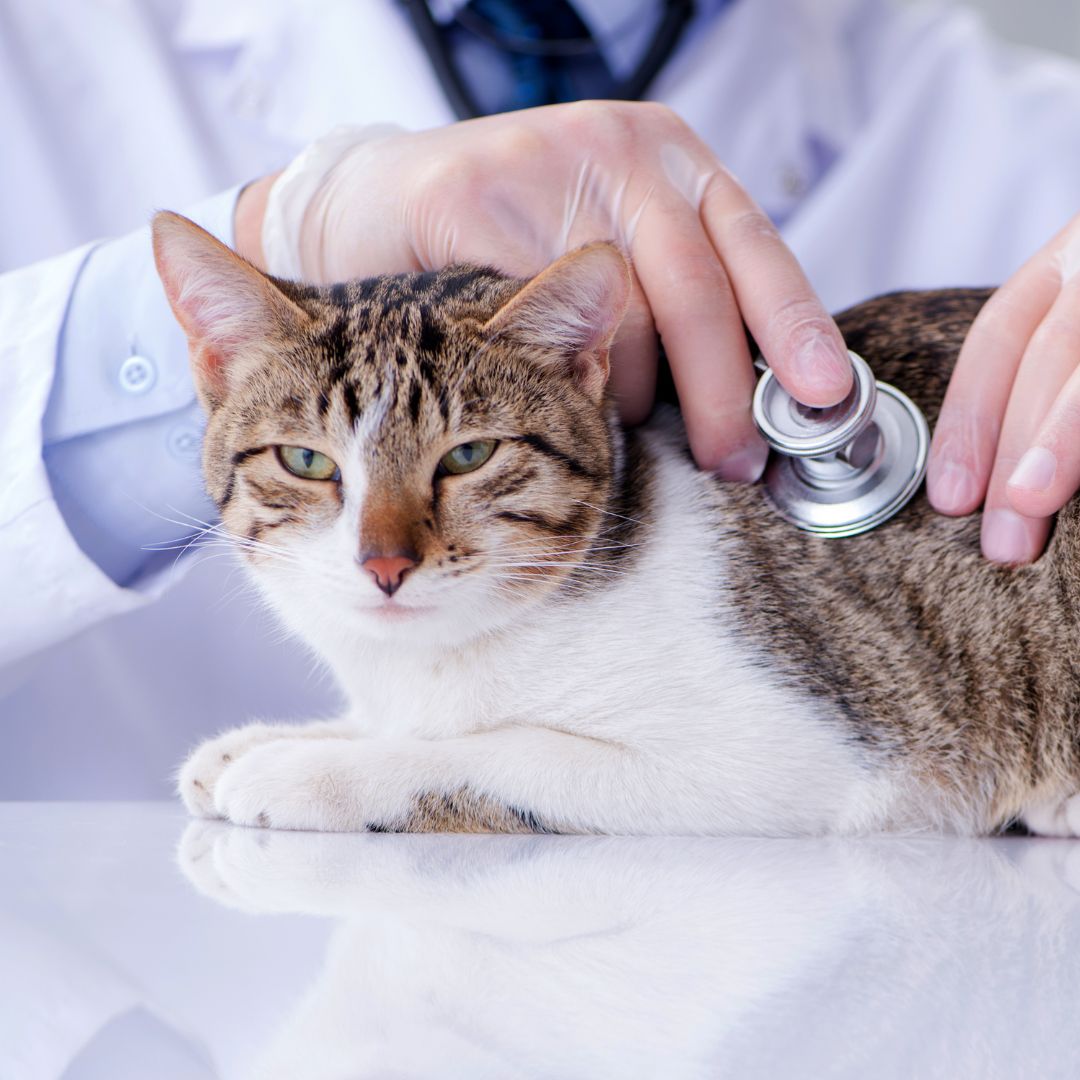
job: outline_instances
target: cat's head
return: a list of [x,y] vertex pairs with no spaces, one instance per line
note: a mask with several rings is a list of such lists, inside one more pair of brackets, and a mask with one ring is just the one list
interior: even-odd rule
[[524,609],[569,584],[605,527],[605,507],[617,469],[611,404],[605,400],[609,346],[627,307],[630,284],[627,262],[614,246],[597,243],[568,254],[527,283],[472,265],[316,287],[270,279],[182,216],[161,212],[153,223],[155,257],[167,296],[188,337],[196,385],[208,415],[203,461],[208,490],[220,508],[223,522],[271,603],[302,633],[456,642],[511,621]]

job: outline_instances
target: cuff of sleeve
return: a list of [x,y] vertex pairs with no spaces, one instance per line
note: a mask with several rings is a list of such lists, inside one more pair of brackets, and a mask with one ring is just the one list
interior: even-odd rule
[[[151,545],[170,546],[214,519],[216,512],[203,487],[198,461],[204,423],[191,380],[186,341],[169,307],[155,270],[148,227],[126,237],[99,245],[79,273],[61,335],[56,379],[43,422],[43,455],[55,500],[69,531],[81,548],[114,584],[150,593],[159,591],[158,571],[172,566],[180,542],[170,552],[146,550]],[[238,187],[187,210],[192,218],[228,244],[233,241],[233,217]]]

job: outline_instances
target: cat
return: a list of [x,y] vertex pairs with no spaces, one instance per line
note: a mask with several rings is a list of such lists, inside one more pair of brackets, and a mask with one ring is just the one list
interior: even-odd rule
[[[269,278],[186,219],[163,211],[153,221],[154,254],[167,297],[188,337],[196,387],[208,416],[203,455],[205,478],[229,539],[282,622],[333,671],[351,705],[340,719],[299,724],[248,724],[199,745],[179,771],[178,791],[192,813],[252,826],[310,830],[556,832],[798,835],[887,831],[993,832],[1019,820],[1041,834],[1080,835],[1080,743],[1076,605],[1080,597],[1080,502],[1064,508],[1046,554],[1035,565],[1005,569],[980,557],[978,515],[953,520],[935,514],[921,495],[890,522],[854,539],[832,540],[800,531],[780,519],[760,485],[723,483],[694,466],[677,409],[662,403],[642,428],[622,430],[606,387],[610,346],[628,302],[629,264],[616,246],[598,242],[568,253],[528,282],[466,264],[319,287]],[[916,401],[933,424],[959,344],[990,290],[957,289],[877,297],[837,317],[848,345]]]

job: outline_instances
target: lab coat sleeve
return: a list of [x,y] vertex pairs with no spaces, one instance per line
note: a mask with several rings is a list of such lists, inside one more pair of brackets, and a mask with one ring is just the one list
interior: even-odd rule
[[[162,519],[169,514],[179,521],[207,517],[209,505],[198,481],[197,457],[202,425],[188,373],[186,345],[154,273],[148,228],[121,239],[79,249],[0,277],[0,666],[23,658],[106,617],[128,611],[159,595],[182,570],[171,551],[166,558],[144,551],[144,545],[192,533],[192,528]],[[235,189],[201,205],[191,213],[230,243]],[[126,564],[116,556],[125,549],[135,554]]]

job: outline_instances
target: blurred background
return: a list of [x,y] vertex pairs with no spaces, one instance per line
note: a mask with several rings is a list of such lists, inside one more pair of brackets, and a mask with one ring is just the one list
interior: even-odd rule
[[967,0],[967,4],[981,12],[991,27],[1000,35],[1015,42],[1054,50],[1080,58],[1080,4],[1075,0]]

